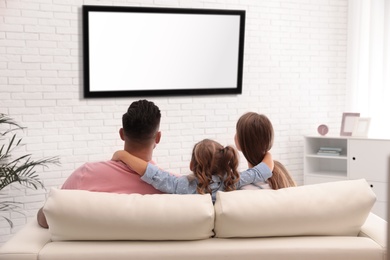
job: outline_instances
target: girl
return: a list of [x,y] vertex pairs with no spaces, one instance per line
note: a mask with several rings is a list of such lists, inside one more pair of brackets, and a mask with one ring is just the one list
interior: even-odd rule
[[118,151],[113,155],[113,160],[121,160],[130,167],[141,175],[141,179],[150,184],[157,189],[165,193],[184,194],[193,194],[197,193],[202,194],[211,194],[214,203],[217,191],[230,191],[238,189],[245,185],[261,181],[265,182],[268,178],[272,176],[273,162],[271,154],[267,152],[262,161],[254,167],[241,173],[237,172],[238,162],[238,152],[231,146],[224,147],[219,143],[209,139],[205,139],[196,144],[193,149],[190,165],[190,169],[193,173],[187,176],[176,176],[160,169],[156,166],[146,162],[124,151]]
[[[244,155],[248,162],[248,167],[252,167],[262,161],[267,155],[268,151],[272,148],[274,135],[273,126],[269,119],[265,115],[249,112],[240,117],[236,125],[236,129],[235,142],[237,147]],[[272,177],[269,178],[266,183],[259,183],[252,185],[246,186],[242,189],[250,189],[255,186],[258,188],[267,188],[278,189],[288,187],[295,187],[296,184],[285,167],[279,161],[274,161],[274,165]]]

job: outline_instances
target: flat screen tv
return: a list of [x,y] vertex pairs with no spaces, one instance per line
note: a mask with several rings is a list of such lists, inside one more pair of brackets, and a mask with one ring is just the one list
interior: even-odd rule
[[101,97],[150,96],[183,95],[238,94],[242,92],[243,61],[245,18],[245,10],[239,10],[138,7],[96,6],[83,5],[82,9],[83,21],[84,97],[88,98]]

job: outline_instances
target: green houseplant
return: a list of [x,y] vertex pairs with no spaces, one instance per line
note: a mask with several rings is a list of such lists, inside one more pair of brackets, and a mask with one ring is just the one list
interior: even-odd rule
[[[28,188],[37,189],[44,188],[44,184],[40,179],[35,169],[36,166],[42,166],[47,167],[48,164],[59,164],[59,157],[52,157],[35,160],[32,159],[31,154],[27,154],[14,157],[11,153],[21,145],[22,138],[18,138],[15,132],[24,128],[7,115],[0,113],[0,192],[10,184],[17,183]],[[13,201],[0,201],[0,211],[17,211],[20,207],[20,203]],[[0,216],[7,221],[12,228],[13,224],[8,217]]]

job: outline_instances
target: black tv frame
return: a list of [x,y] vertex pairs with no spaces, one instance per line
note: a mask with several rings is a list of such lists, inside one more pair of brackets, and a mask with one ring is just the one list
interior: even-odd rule
[[[83,51],[83,65],[84,87],[84,98],[99,98],[122,97],[159,96],[176,96],[199,95],[239,94],[243,93],[242,92],[243,64],[244,54],[245,19],[245,10],[200,9],[180,8],[141,7],[119,6],[102,6],[82,5]],[[129,89],[124,91],[120,90],[113,90],[95,91],[91,90],[90,81],[90,60],[89,13],[92,12],[136,12],[159,13],[184,14],[195,14],[230,15],[239,16],[240,23],[239,28],[238,58],[237,71],[237,82],[235,88],[209,88],[189,89],[185,88],[177,89],[136,90]]]

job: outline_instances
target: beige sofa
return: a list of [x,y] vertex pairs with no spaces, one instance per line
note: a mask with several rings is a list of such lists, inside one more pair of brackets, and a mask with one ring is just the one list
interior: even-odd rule
[[347,181],[303,186],[278,190],[251,190],[228,192],[219,192],[214,206],[209,195],[150,195],[101,193],[84,191],[52,189],[44,207],[50,229],[41,229],[35,221],[30,222],[12,238],[0,248],[0,260],[56,260],[159,259],[197,259],[270,259],[274,260],[283,259],[327,259],[382,260],[386,259],[386,238],[387,222],[369,212],[375,201],[375,196],[365,180]]

